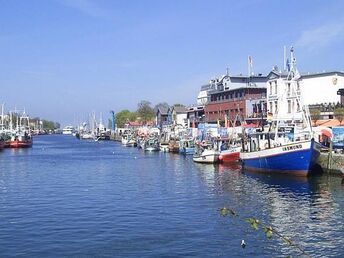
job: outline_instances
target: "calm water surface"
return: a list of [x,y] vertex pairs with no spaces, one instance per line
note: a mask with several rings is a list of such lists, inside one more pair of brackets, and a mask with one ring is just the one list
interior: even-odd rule
[[[115,142],[94,142],[80,141],[71,136],[39,136],[34,139],[33,149],[15,150],[6,149],[0,153],[0,257],[200,257],[273,257],[300,256],[299,252],[287,246],[277,238],[267,240],[262,231],[254,231],[244,218],[255,217],[269,224],[298,243],[313,257],[344,257],[344,188],[340,183],[340,178],[319,177],[307,179],[290,179],[242,172],[238,167],[231,167],[195,164],[190,157],[166,153],[145,153],[135,148],[126,148]],[[235,218],[219,216],[219,208],[224,206],[232,208],[240,215]],[[243,238],[247,244],[245,249],[241,248],[240,243]]]

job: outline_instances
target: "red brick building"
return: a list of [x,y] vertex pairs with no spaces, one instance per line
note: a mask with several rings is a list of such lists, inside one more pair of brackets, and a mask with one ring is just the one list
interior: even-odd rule
[[234,121],[235,117],[238,115],[248,123],[253,123],[260,124],[262,117],[266,118],[266,85],[267,77],[263,76],[254,76],[248,77],[240,76],[234,77],[226,76],[220,81],[216,91],[209,92],[209,101],[205,106],[205,116],[206,122],[215,123],[219,120],[223,125],[225,122],[225,117],[227,117],[228,121]]

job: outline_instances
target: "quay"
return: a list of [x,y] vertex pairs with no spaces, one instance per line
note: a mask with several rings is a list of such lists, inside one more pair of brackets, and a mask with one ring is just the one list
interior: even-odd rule
[[327,153],[321,153],[321,154],[318,160],[318,164],[319,164],[324,172],[330,175],[339,176],[343,176],[344,174],[344,155],[342,154],[334,153],[331,152]]

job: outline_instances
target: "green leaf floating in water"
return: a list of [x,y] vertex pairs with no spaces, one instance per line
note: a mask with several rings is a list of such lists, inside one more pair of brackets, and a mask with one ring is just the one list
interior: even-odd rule
[[270,239],[272,238],[273,234],[273,230],[271,226],[267,226],[269,227],[265,227],[264,230],[265,233],[267,238]]
[[224,207],[220,209],[220,213],[222,216],[226,216],[230,214],[230,215],[234,216],[238,216],[236,212],[232,209],[231,209]]
[[251,224],[252,227],[256,230],[260,229],[259,228],[260,221],[258,219],[252,218],[247,218],[246,221]]

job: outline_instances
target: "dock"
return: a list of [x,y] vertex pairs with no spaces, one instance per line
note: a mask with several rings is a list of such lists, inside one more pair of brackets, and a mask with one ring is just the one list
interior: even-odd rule
[[341,154],[330,152],[326,153],[321,153],[321,154],[318,160],[319,165],[321,166],[324,172],[331,175],[335,175],[342,176],[344,172],[344,154]]

